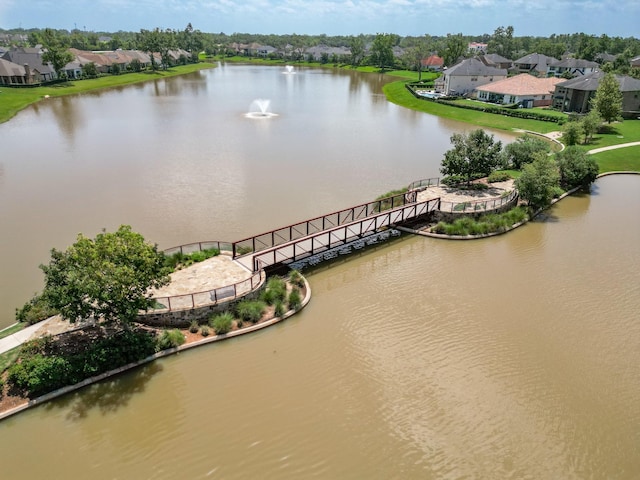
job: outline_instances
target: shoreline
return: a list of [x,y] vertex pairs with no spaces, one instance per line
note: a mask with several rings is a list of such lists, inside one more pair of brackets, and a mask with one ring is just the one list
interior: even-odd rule
[[188,350],[206,345],[210,343],[219,342],[264,329],[282,322],[298,313],[307,306],[311,299],[311,288],[306,278],[302,276],[305,286],[305,295],[298,309],[285,312],[281,317],[273,317],[252,325],[238,329],[222,335],[213,335],[172,348],[163,350],[143,359],[86,379],[76,384],[63,387],[48,393],[32,399],[27,399],[22,403],[0,412],[0,421],[33,407],[43,404],[49,401],[106,379],[134,369],[138,367],[151,363],[156,360]]

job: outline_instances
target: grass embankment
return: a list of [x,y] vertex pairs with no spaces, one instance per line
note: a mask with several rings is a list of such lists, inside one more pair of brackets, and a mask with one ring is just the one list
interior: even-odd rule
[[25,328],[28,324],[22,322],[18,322],[0,331],[0,339],[4,338],[18,332],[19,331]]
[[544,133],[559,130],[557,123],[510,117],[454,107],[416,98],[406,89],[404,80],[384,85],[383,90],[388,100],[400,106],[454,120],[485,127],[511,131],[520,129]]
[[207,68],[211,68],[215,65],[209,63],[199,63],[173,67],[167,70],[149,71],[134,73],[126,73],[119,75],[109,75],[93,79],[75,80],[50,86],[27,88],[4,87],[0,89],[0,123],[7,121],[27,106],[43,99],[46,95],[53,97],[83,93],[90,91],[126,85],[181,75]]
[[640,146],[632,146],[603,152],[592,155],[598,164],[600,173],[604,173],[614,171],[629,171],[640,172]]

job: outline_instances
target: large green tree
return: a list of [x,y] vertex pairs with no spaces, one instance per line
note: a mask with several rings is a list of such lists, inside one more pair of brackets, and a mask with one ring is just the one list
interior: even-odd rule
[[47,28],[42,32],[41,39],[43,51],[42,58],[43,63],[51,63],[58,77],[62,77],[62,71],[66,65],[74,60],[74,56],[63,44],[59,36],[54,30]]
[[555,189],[558,187],[560,175],[555,161],[544,153],[540,152],[535,155],[534,161],[524,166],[521,176],[515,180],[515,184],[521,198],[527,201],[530,207],[534,210],[548,206],[553,198]]
[[386,67],[393,67],[394,63],[393,47],[396,36],[392,34],[377,34],[371,46],[371,60],[372,64],[378,66],[382,71]]
[[364,57],[365,53],[365,45],[364,38],[362,35],[350,37],[349,43],[350,51],[350,60],[352,66],[358,66],[362,61]]
[[582,149],[576,146],[571,146],[556,155],[556,160],[558,164],[560,176],[560,183],[566,189],[570,189],[581,186],[589,186],[597,177],[599,172],[599,168],[593,156],[589,155]]
[[533,162],[535,153],[542,151],[547,154],[550,150],[550,146],[548,142],[530,135],[525,135],[520,137],[514,142],[507,145],[504,150],[504,153],[507,165],[516,169],[520,169],[525,164]]
[[104,232],[91,239],[79,234],[76,242],[65,251],[52,249],[50,264],[40,266],[45,275],[45,285],[42,296],[51,307],[59,311],[64,318],[73,321],[94,317],[106,321],[115,321],[128,322],[134,320],[140,310],[147,310],[153,303],[148,292],[150,288],[156,288],[168,284],[170,269],[165,266],[163,253],[157,250],[157,246],[147,243],[142,235],[132,231],[130,226],[123,225],[116,232],[110,233]]
[[502,145],[501,141],[494,142],[494,136],[487,134],[483,129],[476,129],[467,134],[465,133],[454,133],[450,138],[453,148],[445,152],[445,156],[441,164],[441,173],[446,176],[457,175],[464,177],[468,185],[475,174],[489,175],[499,163],[502,149]]
[[441,55],[446,66],[449,67],[453,66],[468,50],[468,44],[461,33],[455,35],[447,34],[444,50]]
[[610,123],[619,118],[622,112],[622,95],[618,81],[613,73],[606,73],[602,79],[591,102],[591,107],[599,112],[604,121]]

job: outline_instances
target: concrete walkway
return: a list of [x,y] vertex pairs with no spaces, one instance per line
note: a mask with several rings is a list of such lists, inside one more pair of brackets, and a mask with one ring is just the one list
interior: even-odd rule
[[54,317],[51,318],[25,328],[15,333],[4,338],[0,339],[0,355],[19,346],[33,337],[44,326],[49,322],[53,320]]
[[631,142],[629,143],[619,144],[610,146],[593,149],[588,151],[587,154],[596,154],[602,152],[616,149],[629,147],[636,146],[640,146],[640,142]]

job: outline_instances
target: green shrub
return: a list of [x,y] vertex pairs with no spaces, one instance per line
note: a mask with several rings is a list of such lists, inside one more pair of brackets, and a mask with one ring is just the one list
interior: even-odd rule
[[437,99],[435,102],[459,108],[485,112],[519,118],[538,120],[557,123],[561,126],[566,120],[566,118],[561,116],[550,114],[529,109],[510,109],[495,105],[487,104],[476,104],[462,103],[455,100],[441,99]]
[[281,317],[284,315],[285,311],[285,307],[283,302],[282,301],[278,301],[275,305],[274,314],[277,317]]
[[289,273],[289,282],[294,285],[298,287],[303,287],[304,285],[304,279],[301,273],[297,270],[291,270]]
[[177,347],[181,345],[185,342],[185,338],[181,331],[175,329],[170,330],[165,330],[161,333],[157,339],[156,344],[156,350],[159,351]]
[[239,318],[245,321],[250,321],[253,323],[257,323],[261,318],[264,312],[265,308],[265,303],[261,301],[257,300],[243,300],[236,305],[236,312]]
[[58,313],[58,311],[52,308],[41,295],[34,295],[30,300],[23,305],[20,309],[16,308],[16,313],[15,317],[18,322],[24,322],[31,325],[46,319]]
[[302,300],[300,292],[297,288],[293,288],[289,295],[288,302],[289,308],[294,311],[299,309],[301,305]]
[[171,255],[165,255],[165,265],[170,267],[175,270],[187,267],[195,263],[201,262],[209,258],[211,258],[220,254],[220,250],[218,249],[212,248],[185,254],[181,252],[177,252]]
[[488,181],[489,183],[502,182],[506,181],[512,178],[510,174],[506,172],[493,171],[488,177]]
[[558,186],[553,186],[551,190],[552,190],[552,194],[553,198],[558,198],[565,193],[565,191],[562,187]]
[[[379,207],[375,207],[374,211],[378,212],[401,206],[404,204],[404,198],[398,196],[402,195],[408,191],[408,188],[404,187],[405,188],[390,191],[384,194],[377,197],[374,201],[376,202],[380,201]],[[395,197],[397,198],[390,198]]]
[[477,221],[470,217],[457,218],[453,223],[449,223],[441,221],[431,229],[434,233],[459,236],[476,235],[482,235],[492,233],[505,231],[515,224],[524,221],[527,217],[526,210],[521,207],[516,207],[506,212],[498,214],[495,213],[483,215]]
[[279,301],[283,301],[286,297],[286,283],[282,278],[278,277],[274,277],[269,279],[267,283],[266,288],[261,292],[260,299],[268,305],[272,305]]
[[220,335],[228,333],[232,328],[233,319],[233,315],[229,312],[224,312],[213,316],[210,320],[210,324],[217,334],[221,334]]
[[189,329],[190,333],[194,333],[194,334],[198,332],[200,328],[198,321],[194,320],[190,323]]
[[9,383],[31,395],[41,395],[61,387],[75,384],[89,377],[144,359],[155,352],[156,343],[152,335],[142,330],[122,330],[108,337],[101,338],[90,343],[74,345],[73,352],[63,343],[55,342],[51,337],[25,343],[20,350],[19,358],[8,370]]
[[45,356],[38,354],[23,359],[18,363],[13,364],[8,370],[8,380],[14,385],[20,389],[29,392],[30,395],[38,396],[66,385],[69,377],[70,365],[65,359],[57,356]]
[[206,337],[210,335],[210,330],[208,326],[204,325],[203,327],[202,325],[200,332],[203,337]]

